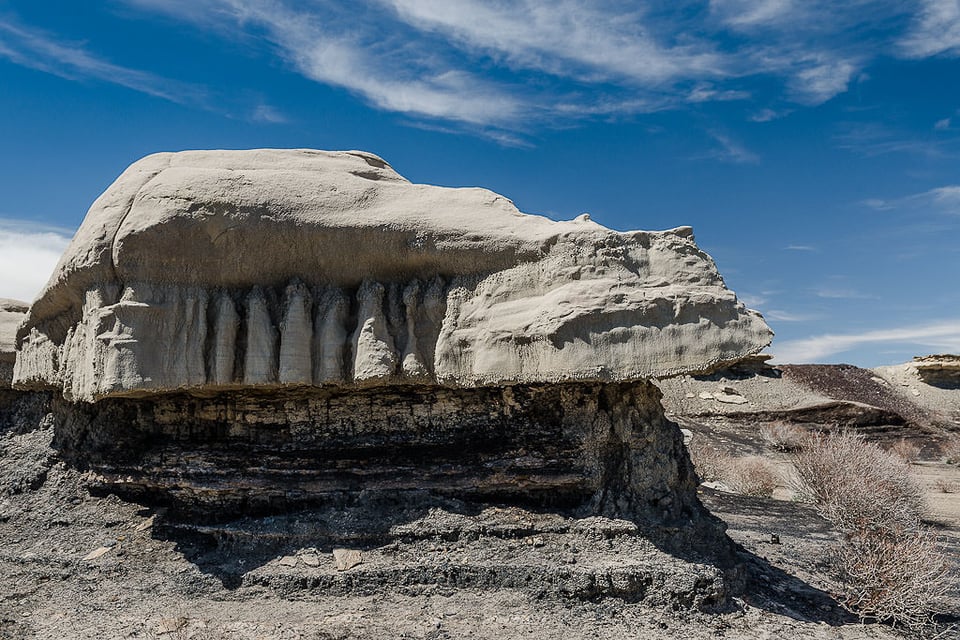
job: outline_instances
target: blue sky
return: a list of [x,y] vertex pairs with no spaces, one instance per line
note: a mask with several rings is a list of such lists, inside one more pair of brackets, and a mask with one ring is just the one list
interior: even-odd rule
[[917,2],[785,0],[636,1],[578,0],[107,0],[96,2],[0,1],[0,297],[33,298],[89,205],[129,163],[151,152],[197,148],[299,147],[367,150],[379,154],[411,181],[454,186],[485,186],[510,198],[524,211],[566,220],[586,211],[597,221],[615,229],[662,229],[689,224],[740,298],[763,313],[778,335],[770,351],[789,362],[849,362],[867,367],[905,361],[915,354],[960,350],[960,0],[922,0]]

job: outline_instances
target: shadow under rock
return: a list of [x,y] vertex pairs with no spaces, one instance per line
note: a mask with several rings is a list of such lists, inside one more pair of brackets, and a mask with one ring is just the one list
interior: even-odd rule
[[[710,512],[728,524],[728,528],[736,531],[736,537],[752,538],[755,544],[764,546],[774,560],[763,557],[737,543],[737,557],[744,569],[743,590],[739,597],[749,605],[806,622],[823,622],[833,626],[857,623],[858,618],[841,607],[831,595],[791,573],[789,566],[807,562],[812,572],[822,568],[815,557],[807,557],[808,551],[797,549],[790,542],[801,540],[815,548],[832,543],[837,538],[829,524],[810,505],[773,499],[738,495],[701,487],[700,498]],[[788,565],[784,568],[774,563]]]
[[[477,505],[423,495],[420,503],[383,495],[347,504],[272,516],[250,517],[212,525],[158,519],[153,536],[176,543],[176,548],[202,572],[219,580],[227,590],[243,586],[266,587],[290,595],[312,592],[319,595],[369,595],[386,590],[415,594],[431,589],[521,589],[535,597],[558,596],[595,602],[611,596],[628,603],[647,599],[630,592],[613,593],[592,587],[575,593],[538,586],[538,581],[556,581],[556,572],[569,573],[560,556],[584,542],[573,530],[588,519],[578,519],[547,510],[534,511],[513,506]],[[799,621],[837,626],[858,622],[856,618],[841,608],[828,594],[732,541],[733,563],[728,554],[712,561],[699,552],[678,553],[676,545],[656,544],[662,537],[640,535],[636,537],[677,559],[677,568],[685,562],[718,567],[730,592],[747,605]],[[266,566],[282,557],[297,559],[305,554],[320,556],[325,566],[333,565],[331,552],[338,546],[381,557],[380,568],[359,575],[354,572],[308,571],[298,559],[300,570]],[[553,539],[539,552],[548,554],[540,573],[511,555],[510,549],[525,548],[541,536]],[[609,520],[588,537],[609,546],[624,544],[617,541],[630,524],[627,520]],[[439,557],[455,549],[467,555],[468,563],[449,563],[437,574],[436,564],[420,563],[423,557]],[[719,600],[699,599],[697,608],[718,613],[737,610],[737,601],[722,596]],[[804,514],[796,515],[785,509],[771,515],[800,528],[810,524]],[[752,509],[771,517],[769,505],[747,503],[745,515]],[[627,562],[619,547],[607,553],[622,563]],[[469,564],[490,563],[488,569],[470,569]],[[491,511],[499,514],[494,520],[487,516]],[[385,557],[393,558],[393,563],[382,564]],[[674,608],[682,600],[673,599]],[[642,589],[656,588],[648,583]],[[525,578],[515,572],[527,572]]]

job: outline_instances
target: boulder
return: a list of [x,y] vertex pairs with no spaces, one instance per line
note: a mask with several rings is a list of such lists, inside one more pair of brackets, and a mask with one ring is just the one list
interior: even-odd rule
[[132,165],[93,205],[76,235],[19,331],[15,384],[20,389],[57,388],[68,398],[85,401],[175,391],[204,393],[239,388],[429,384],[457,387],[565,382],[621,382],[706,372],[749,356],[768,344],[772,334],[758,313],[746,309],[725,286],[711,258],[697,247],[688,226],[661,232],[609,230],[584,216],[563,223],[519,212],[508,199],[486,190],[410,184],[379,157],[368,153],[297,150],[195,151],[152,155]]

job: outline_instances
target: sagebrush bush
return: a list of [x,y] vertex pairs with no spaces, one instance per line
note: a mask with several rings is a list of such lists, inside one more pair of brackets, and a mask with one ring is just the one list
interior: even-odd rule
[[709,443],[703,438],[695,435],[688,445],[688,452],[698,475],[703,482],[713,482],[721,479],[724,461],[728,457],[726,453]]
[[733,492],[745,495],[769,497],[780,483],[780,476],[774,466],[767,460],[759,456],[733,457],[725,450],[709,443],[704,439],[695,436],[688,445],[688,451],[698,475],[703,482],[721,482]]
[[782,422],[766,423],[760,427],[759,433],[762,439],[772,448],[777,451],[784,452],[794,452],[799,450],[802,446],[807,434],[805,430],[798,426]]
[[960,487],[957,483],[952,481],[945,478],[940,478],[935,481],[935,488],[942,493],[956,493]]
[[721,475],[722,482],[734,492],[743,495],[762,497],[771,497],[780,482],[780,477],[775,467],[767,460],[759,456],[748,456],[744,457],[728,458],[723,463]]
[[910,463],[917,461],[919,459],[921,450],[919,446],[905,439],[901,439],[890,447],[889,451],[904,461]]
[[803,448],[794,454],[794,463],[799,481],[797,488],[798,493],[816,503],[822,514],[841,529],[850,531],[874,528],[893,530],[917,529],[923,509],[923,488],[909,475],[909,467],[904,461],[855,435],[840,432],[828,434],[815,434],[808,437]]
[[949,438],[941,447],[941,451],[947,464],[960,464],[960,436],[954,435]]
[[951,564],[945,554],[939,550],[936,539],[926,530],[884,533],[861,531],[849,533],[836,550],[835,566],[842,604],[863,619],[871,619],[918,632],[924,631],[930,624],[933,615],[937,612],[944,597],[949,593],[951,584]]
[[952,590],[956,577],[951,571],[948,557],[938,548],[936,540],[921,525],[923,506],[921,486],[909,475],[908,463],[849,432],[811,435],[794,458],[800,493],[812,499],[822,514],[842,532],[843,538],[834,550],[833,570],[840,585],[839,602],[862,619],[872,619],[904,628],[919,635],[930,635],[935,614],[942,610],[945,595]]

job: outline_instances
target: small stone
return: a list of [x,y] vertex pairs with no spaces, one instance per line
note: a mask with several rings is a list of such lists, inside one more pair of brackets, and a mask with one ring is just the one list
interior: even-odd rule
[[697,395],[700,399],[707,400],[714,399],[714,395],[712,393],[708,392],[701,392]]
[[337,548],[333,550],[333,555],[336,565],[337,571],[346,571],[363,562],[360,550]]
[[915,389],[911,389],[911,393],[915,396],[920,396],[921,394],[921,392],[919,390]]
[[278,563],[282,566],[291,567],[295,567],[298,561],[296,556],[284,556],[279,559]]
[[318,555],[310,553],[311,554],[305,554],[300,557],[304,564],[310,567],[319,567],[320,563],[320,559]]
[[101,546],[92,551],[82,558],[83,561],[90,561],[99,558],[110,551],[112,547],[110,546]]
[[743,404],[748,402],[748,400],[742,396],[736,395],[716,394],[714,398],[717,401],[728,404]]
[[187,624],[187,619],[183,617],[177,617],[175,618],[163,618],[159,623],[157,629],[159,634],[170,634],[175,633],[183,629]]
[[686,393],[685,397],[689,399],[689,398],[693,398],[696,396],[692,393],[688,393],[690,392]]
[[145,520],[135,527],[135,531],[140,532],[144,531],[152,527],[154,523],[155,516],[151,516]]

